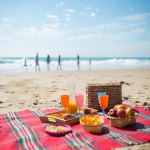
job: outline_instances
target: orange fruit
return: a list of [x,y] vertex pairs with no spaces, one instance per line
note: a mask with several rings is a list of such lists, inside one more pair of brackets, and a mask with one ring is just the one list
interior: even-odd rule
[[121,104],[116,106],[116,110],[120,109],[118,108],[124,108],[122,109],[126,110],[126,107],[123,105]]
[[126,115],[127,117],[132,116],[136,115],[135,114],[135,110],[133,108],[129,107],[126,109]]
[[115,105],[114,109],[117,109],[115,108],[119,105]]

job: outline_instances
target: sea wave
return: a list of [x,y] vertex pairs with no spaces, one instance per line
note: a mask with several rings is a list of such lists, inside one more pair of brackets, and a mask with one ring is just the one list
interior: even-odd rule
[[[92,70],[103,69],[118,69],[137,68],[150,68],[150,58],[100,58],[90,58],[82,57],[84,58],[80,58],[80,69],[83,70],[94,69]],[[35,69],[35,58],[31,57],[25,58],[21,58],[0,58],[0,73],[11,72],[20,72],[25,71],[24,65],[24,61],[26,58],[27,62],[27,65],[28,71],[34,71]],[[61,64],[62,66],[62,70],[76,70],[78,69],[77,64],[77,60],[74,56],[74,58],[69,58],[62,58]],[[46,71],[47,69],[46,58],[42,57],[40,58],[39,59],[39,64],[42,71]],[[52,57],[51,60],[50,66],[50,70],[56,70],[58,64],[57,59],[56,57]],[[89,63],[89,59],[91,59],[91,64]]]

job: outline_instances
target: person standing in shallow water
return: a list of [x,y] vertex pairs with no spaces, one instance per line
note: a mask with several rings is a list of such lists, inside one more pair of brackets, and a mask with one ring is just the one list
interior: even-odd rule
[[39,61],[38,52],[35,58],[35,71],[37,71],[37,65],[40,72]]
[[25,67],[26,67],[26,72],[27,70],[27,60],[25,58],[24,63],[24,65],[22,69]]
[[25,58],[24,67],[26,67],[26,72],[27,70],[27,62]]
[[59,66],[61,71],[62,70],[61,67],[61,56],[59,54],[58,60],[58,64],[57,69],[57,71]]
[[50,56],[48,54],[46,59],[47,65],[47,69],[49,72],[50,68]]
[[89,59],[89,68],[91,71],[91,59]]
[[79,55],[77,55],[77,61],[78,71],[80,68],[80,63],[79,59],[80,59]]

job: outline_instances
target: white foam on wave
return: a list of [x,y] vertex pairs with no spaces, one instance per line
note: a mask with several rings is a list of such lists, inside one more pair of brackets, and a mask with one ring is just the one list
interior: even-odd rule
[[112,65],[110,64],[115,65],[119,65],[124,66],[122,65],[127,66],[133,66],[131,65],[136,66],[150,66],[150,60],[144,60],[146,61],[135,59],[119,59],[113,58],[115,59],[110,59],[99,61],[92,61],[92,65]]
[[[84,58],[83,60],[81,57],[80,62],[81,71],[82,70],[87,70],[90,68],[94,70],[101,69],[114,69],[133,68],[150,68],[150,58],[141,59],[137,58],[96,58],[91,59],[91,66],[89,63],[89,59]],[[10,58],[0,58],[0,73],[7,72],[20,72],[23,70],[24,62],[25,58]],[[78,69],[77,64],[77,60],[74,58],[72,59],[70,58],[65,59],[62,60],[61,65],[63,70],[76,70]],[[35,59],[33,58],[26,58],[27,60],[28,71],[35,71]],[[41,71],[46,71],[47,69],[47,64],[45,59],[43,58],[44,59],[39,59],[39,63]],[[58,65],[57,59],[53,59],[50,63],[50,69],[52,70],[56,70]]]

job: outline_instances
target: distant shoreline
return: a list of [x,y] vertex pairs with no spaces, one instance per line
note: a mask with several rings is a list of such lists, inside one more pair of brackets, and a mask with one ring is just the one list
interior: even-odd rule
[[41,71],[43,70],[39,71],[29,71],[15,72],[5,72],[1,73],[0,71],[0,75],[7,75],[11,74],[9,75],[14,74],[14,75],[17,74],[15,75],[19,74],[23,74],[21,73],[25,74],[30,73],[28,74],[32,73],[30,74],[34,73],[38,73],[42,72],[40,73],[54,72],[74,72],[78,71],[76,72],[82,71],[80,72],[85,71],[110,71],[114,70],[112,71],[121,70],[119,71],[126,70],[139,70],[150,69],[150,67],[148,68],[131,68],[117,69],[99,69],[91,70],[93,69],[89,70],[52,70],[46,71],[48,70]]
[[[145,68],[150,68],[150,58],[124,57],[125,58],[121,57],[90,57],[92,58],[86,57],[80,57],[79,62],[79,68],[77,65],[77,58],[75,57],[62,57],[61,60],[61,66],[62,70],[86,70],[94,70],[121,69],[126,69]],[[24,63],[25,59],[27,60],[26,65],[27,63],[27,71],[30,72],[34,72],[35,70],[35,59],[34,57],[26,58],[16,58],[18,57],[12,58],[4,58],[0,57],[0,73],[7,73],[18,72],[22,72],[26,71],[26,67],[24,67]],[[39,63],[41,72],[42,71],[47,71],[47,68],[46,57],[39,57]],[[50,66],[50,71],[53,71],[57,70],[58,62],[58,58],[56,57],[51,57]]]

